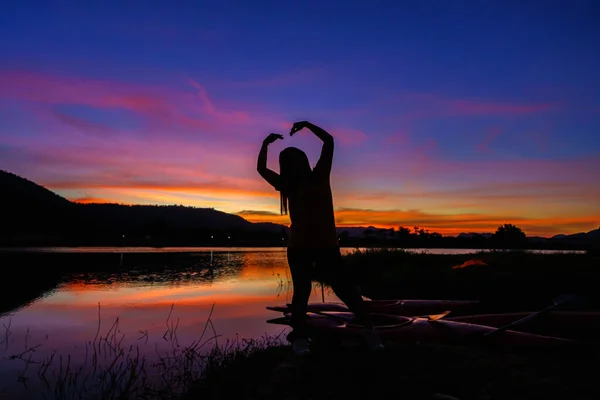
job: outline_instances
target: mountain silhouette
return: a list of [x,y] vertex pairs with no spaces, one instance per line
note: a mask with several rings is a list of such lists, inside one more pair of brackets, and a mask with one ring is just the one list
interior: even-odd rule
[[6,171],[0,170],[0,185],[3,189],[4,195],[0,197],[0,204],[1,208],[26,207],[54,209],[71,207],[73,203],[48,189],[33,182],[27,179]]
[[288,230],[287,226],[271,223],[253,223],[237,215],[227,213],[210,208],[201,208],[178,205],[161,206],[157,205],[86,204],[72,202],[47,189],[27,179],[6,171],[0,171],[0,186],[3,194],[0,198],[0,215],[3,222],[0,232],[0,244],[14,244],[15,241],[28,244],[57,244],[57,242],[68,244],[122,244],[124,238],[130,241],[143,240],[140,244],[156,244],[174,239],[182,241],[195,239],[194,243],[205,241],[209,244],[225,238],[234,236],[238,239],[243,235],[256,239],[277,239],[280,245],[282,235],[287,235]]

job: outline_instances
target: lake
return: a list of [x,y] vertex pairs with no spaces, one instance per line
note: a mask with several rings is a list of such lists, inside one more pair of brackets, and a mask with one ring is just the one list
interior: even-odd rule
[[[83,258],[42,289],[38,296],[0,317],[0,398],[43,398],[44,393],[51,398],[54,394],[54,383],[64,378],[79,380],[101,364],[131,366],[132,360],[142,357],[146,360],[145,372],[149,381],[160,381],[164,369],[150,367],[202,338],[206,352],[216,343],[274,336],[284,339],[287,329],[282,325],[267,324],[267,320],[281,315],[265,309],[267,305],[285,304],[291,301],[292,289],[285,248],[179,248],[149,249],[117,248],[60,248],[30,249],[31,252],[46,252],[42,259],[58,252],[69,258],[84,254],[90,260],[98,260],[102,254],[111,256],[92,269]],[[339,301],[331,291],[315,283],[310,301]],[[431,253],[476,253],[475,249],[427,249]],[[53,264],[38,261],[38,268],[51,269]],[[184,258],[151,258],[184,253]],[[135,259],[137,253],[146,253],[146,259]],[[15,281],[14,290],[18,292],[20,283]],[[353,248],[343,248],[343,253],[352,252]],[[71,385],[63,381],[62,387]],[[173,367],[172,372],[180,371]]]

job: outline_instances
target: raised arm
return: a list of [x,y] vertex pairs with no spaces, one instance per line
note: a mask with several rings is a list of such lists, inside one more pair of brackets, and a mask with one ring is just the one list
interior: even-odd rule
[[267,168],[267,163],[268,145],[272,143],[278,139],[283,139],[282,135],[271,133],[268,137],[264,139],[259,154],[257,164],[257,170],[260,175],[270,184],[276,189],[279,189],[280,177],[277,173]]
[[331,171],[334,151],[334,140],[333,136],[323,129],[307,121],[302,121],[294,124],[289,134],[292,135],[305,127],[311,130],[318,138],[322,140],[323,144],[320,157],[314,169],[318,173],[323,173],[328,175]]

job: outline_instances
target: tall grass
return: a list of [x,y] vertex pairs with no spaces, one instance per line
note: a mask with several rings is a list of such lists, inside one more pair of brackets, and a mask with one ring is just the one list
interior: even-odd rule
[[600,307],[600,297],[598,287],[600,280],[600,258],[584,253],[539,253],[527,251],[483,251],[472,254],[433,254],[425,252],[414,252],[397,249],[367,249],[346,255],[345,260],[348,272],[353,274],[364,295],[373,299],[394,298],[417,298],[479,300],[490,306],[489,311],[507,311],[542,307],[551,304],[553,298],[561,294],[576,293],[586,298],[586,304],[590,307]]
[[280,335],[273,337],[266,336],[259,339],[227,339],[222,344],[211,320],[214,309],[214,303],[202,331],[196,340],[186,345],[180,344],[177,333],[179,320],[172,320],[173,304],[165,321],[165,331],[160,339],[170,343],[169,350],[161,352],[156,344],[154,361],[149,360],[140,353],[140,342],[149,343],[149,334],[147,330],[141,331],[136,345],[124,345],[125,334],[120,333],[118,316],[105,333],[101,333],[102,319],[99,305],[96,336],[86,343],[84,360],[54,351],[38,360],[35,356],[42,344],[28,344],[29,331],[25,338],[25,351],[11,352],[9,348],[9,339],[13,334],[10,321],[5,325],[0,343],[8,355],[6,359],[23,362],[23,368],[17,375],[18,382],[30,387],[31,398],[78,399],[176,399],[189,390],[191,386],[209,374],[221,369],[231,362],[269,347],[281,345]]

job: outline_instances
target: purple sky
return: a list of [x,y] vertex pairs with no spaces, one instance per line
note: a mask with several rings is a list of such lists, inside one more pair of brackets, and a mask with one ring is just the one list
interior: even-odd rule
[[517,1],[467,2],[356,2],[309,1],[299,4],[257,1],[177,2],[93,2],[52,5],[48,2],[21,1],[3,5],[0,15],[0,168],[19,174],[72,200],[117,202],[135,204],[187,204],[238,213],[248,219],[289,223],[288,216],[280,217],[278,194],[256,173],[256,158],[262,139],[272,131],[287,135],[271,147],[269,166],[278,171],[277,152],[290,145],[304,148],[314,165],[321,143],[307,131],[291,139],[287,134],[293,121],[306,119],[326,129],[337,138],[332,180],[338,225],[420,226],[446,234],[464,231],[493,231],[501,223],[516,223],[529,235],[583,232],[600,227],[600,51],[600,5],[593,1],[553,2]]

